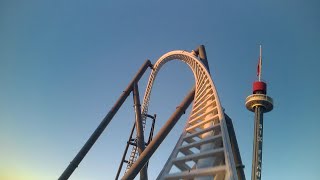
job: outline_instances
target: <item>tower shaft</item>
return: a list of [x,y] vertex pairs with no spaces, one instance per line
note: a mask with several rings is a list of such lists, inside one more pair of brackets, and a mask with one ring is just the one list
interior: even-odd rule
[[252,180],[261,180],[262,159],[262,153],[263,133],[263,107],[259,106],[256,106],[255,108],[254,131],[253,153],[252,170]]

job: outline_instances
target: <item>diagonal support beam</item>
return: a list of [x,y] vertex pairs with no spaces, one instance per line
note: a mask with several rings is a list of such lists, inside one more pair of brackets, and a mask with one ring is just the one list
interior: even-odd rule
[[123,176],[122,180],[129,180],[134,179],[139,172],[143,167],[149,160],[150,158],[166,137],[169,133],[176,123],[184,113],[193,100],[195,92],[195,88],[193,88],[191,92],[186,96],[182,102],[168,120],[155,137],[150,143],[140,156],[127,173]]
[[152,67],[150,60],[147,60],[142,66],[139,70],[138,72],[129,84],[126,89],[119,98],[112,108],[105,117],[90,137],[82,148],[68,166],[59,178],[58,180],[67,180],[78,166],[82,160],[91,148],[107,126],[110,122],[121,106],[129,95],[133,89],[133,87],[134,83],[138,82],[144,73],[148,68],[148,67]]

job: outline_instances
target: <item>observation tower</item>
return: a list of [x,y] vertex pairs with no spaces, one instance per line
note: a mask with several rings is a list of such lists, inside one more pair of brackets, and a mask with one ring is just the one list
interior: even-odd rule
[[255,113],[254,122],[254,136],[253,151],[252,172],[251,179],[254,180],[261,180],[262,160],[262,153],[263,131],[263,114],[272,110],[273,108],[273,101],[271,97],[267,96],[267,84],[261,80],[262,58],[262,49],[260,44],[260,53],[258,65],[257,70],[258,81],[253,82],[253,94],[248,96],[246,99],[246,108],[251,111]]

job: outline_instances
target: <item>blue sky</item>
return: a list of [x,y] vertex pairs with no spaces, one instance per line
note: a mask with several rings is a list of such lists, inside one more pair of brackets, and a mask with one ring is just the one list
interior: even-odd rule
[[[319,2],[315,0],[222,1],[90,1],[80,0],[58,1],[31,0],[27,1],[9,0],[1,0],[0,6],[0,180],[36,180],[57,179],[86,141],[146,59],[150,59],[153,63],[166,52],[179,49],[191,50],[203,43],[206,47],[212,77],[218,91],[222,105],[233,120],[247,178],[250,179],[252,151],[253,127],[253,114],[245,109],[244,100],[251,92],[252,83],[256,78],[256,68],[259,51],[259,43],[263,43],[263,78],[268,84],[268,94],[275,99],[275,107],[273,111],[265,115],[263,153],[263,179],[306,179],[315,180],[320,177],[318,162],[320,149],[320,123],[318,117],[320,85],[319,81],[320,23]],[[99,179],[114,179],[134,118],[131,95],[108,127],[70,178],[76,180]],[[193,85],[194,81],[192,74],[186,65],[180,62],[170,62],[160,71],[151,98],[150,113],[158,113],[156,131],[160,128]],[[182,130],[186,117],[185,115],[163,143],[150,161],[149,170],[150,179],[154,179],[160,171]],[[142,98],[149,71],[138,84]]]

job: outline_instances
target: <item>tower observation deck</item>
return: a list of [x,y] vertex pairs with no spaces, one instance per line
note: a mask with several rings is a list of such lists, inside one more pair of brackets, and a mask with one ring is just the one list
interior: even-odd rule
[[262,60],[261,53],[262,55],[261,44],[260,46],[260,54],[258,66],[257,71],[258,81],[253,82],[253,94],[248,96],[246,99],[246,103],[245,104],[247,109],[255,113],[254,122],[254,136],[253,151],[252,170],[252,174],[251,179],[254,180],[261,180],[262,160],[262,153],[263,131],[263,114],[272,110],[273,108],[273,100],[271,97],[267,96],[267,85],[265,82],[261,81],[261,76]]

